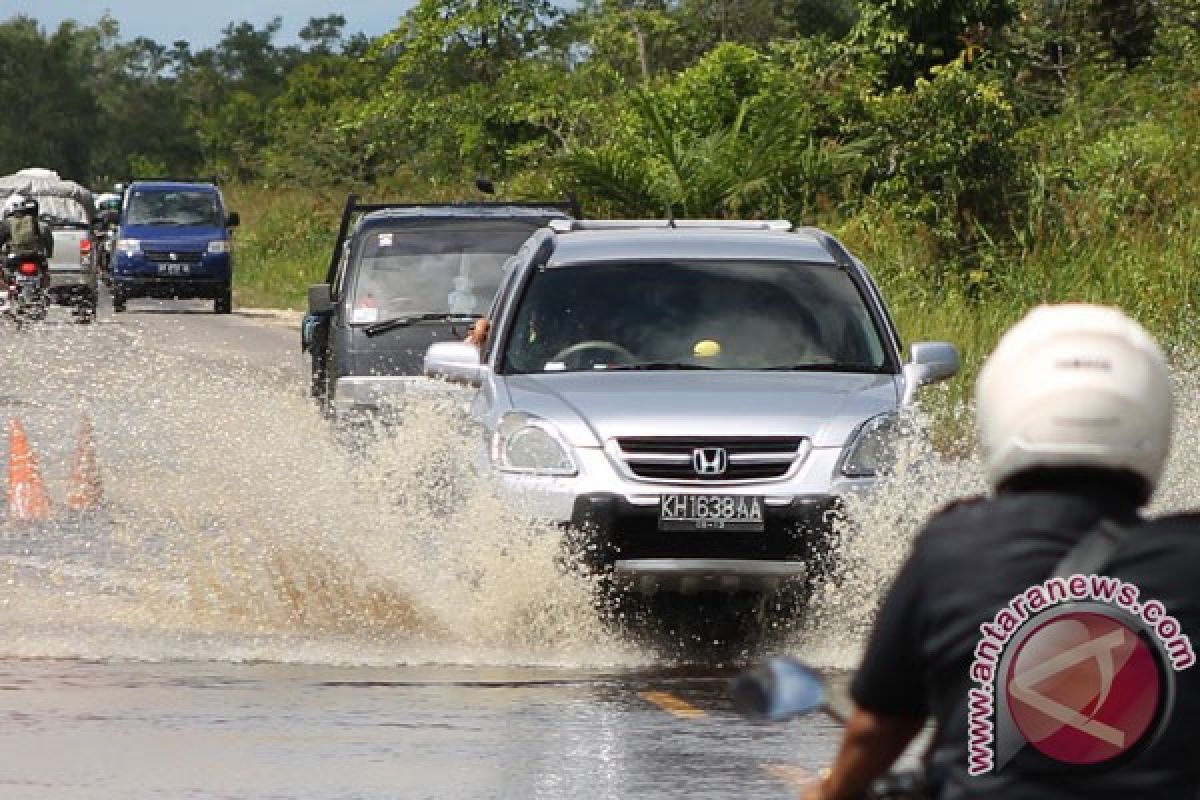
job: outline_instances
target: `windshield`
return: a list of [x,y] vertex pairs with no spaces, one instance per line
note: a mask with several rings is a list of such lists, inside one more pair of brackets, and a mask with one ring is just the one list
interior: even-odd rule
[[132,191],[126,210],[125,225],[170,225],[200,227],[221,227],[224,223],[217,194],[212,191],[171,191],[146,189]]
[[351,319],[354,324],[368,324],[401,316],[424,313],[483,314],[490,305],[502,277],[504,264],[534,231],[545,223],[540,220],[449,220],[441,219],[383,227],[371,227],[356,243]]
[[631,263],[558,267],[536,273],[527,288],[507,341],[502,372],[527,373],[604,369],[723,369],[728,370],[801,369],[876,372],[890,371],[881,336],[850,274],[832,266],[773,261],[755,262],[713,262]]

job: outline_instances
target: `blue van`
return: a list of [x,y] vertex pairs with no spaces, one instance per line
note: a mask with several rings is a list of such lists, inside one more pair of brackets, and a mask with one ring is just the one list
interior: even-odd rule
[[124,312],[129,299],[140,297],[180,299],[212,298],[215,313],[229,313],[232,309],[232,241],[230,229],[239,224],[238,213],[227,213],[222,194],[214,183],[159,180],[136,180],[125,189],[116,244],[111,267],[113,311]]

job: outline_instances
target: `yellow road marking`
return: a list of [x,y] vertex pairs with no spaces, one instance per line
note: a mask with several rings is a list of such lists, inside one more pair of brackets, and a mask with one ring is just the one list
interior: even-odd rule
[[679,718],[686,719],[700,718],[706,716],[704,711],[691,705],[680,698],[667,692],[649,691],[638,693],[641,698],[657,706],[661,709]]
[[819,775],[814,771],[793,765],[783,764],[760,764],[761,768],[773,777],[787,784],[796,789],[806,789],[819,779]]

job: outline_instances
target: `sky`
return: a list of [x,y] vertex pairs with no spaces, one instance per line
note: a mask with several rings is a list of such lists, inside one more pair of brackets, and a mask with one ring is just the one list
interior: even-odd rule
[[345,31],[349,34],[361,32],[373,37],[395,28],[401,15],[413,4],[407,0],[236,0],[0,0],[0,22],[20,13],[35,18],[48,30],[53,31],[63,20],[72,19],[91,25],[107,11],[119,21],[122,38],[128,40],[143,35],[168,46],[176,40],[187,40],[194,50],[210,46],[220,40],[222,29],[232,22],[250,21],[259,29],[276,16],[283,17],[283,28],[275,44],[286,45],[297,41],[296,34],[310,18],[340,12],[347,20]]

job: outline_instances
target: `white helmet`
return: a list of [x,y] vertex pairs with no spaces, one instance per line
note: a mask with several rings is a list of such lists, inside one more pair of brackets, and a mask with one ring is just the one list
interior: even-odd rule
[[5,200],[1,214],[4,217],[9,217],[16,213],[26,202],[26,198],[21,193],[13,193]]
[[1067,304],[1035,308],[1005,334],[981,370],[976,386],[977,420],[986,476],[993,489],[1017,473],[1034,468],[1095,468],[1128,471],[1145,480],[1148,500],[1162,475],[1169,448],[1173,415],[1171,383],[1165,357],[1153,338],[1140,325],[1116,309],[1084,304]]

